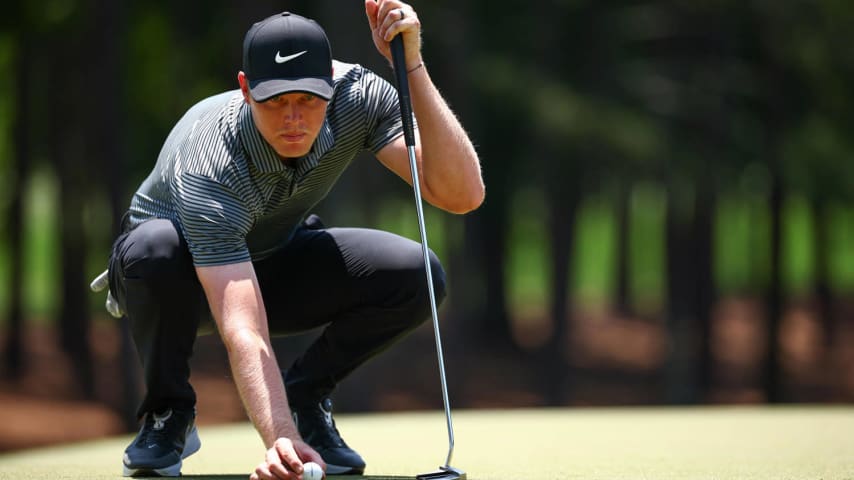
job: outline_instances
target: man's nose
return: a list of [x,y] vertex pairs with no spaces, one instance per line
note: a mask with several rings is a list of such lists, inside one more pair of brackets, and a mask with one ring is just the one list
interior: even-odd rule
[[293,121],[300,119],[302,114],[301,109],[292,102],[287,102],[282,109],[282,113],[285,119]]

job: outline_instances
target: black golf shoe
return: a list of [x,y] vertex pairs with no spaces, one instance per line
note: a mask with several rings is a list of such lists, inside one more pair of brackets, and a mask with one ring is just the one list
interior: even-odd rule
[[124,452],[123,461],[123,473],[124,477],[137,476],[180,476],[183,459],[198,451],[201,445],[194,423],[194,411],[182,411],[169,409],[161,413],[150,412],[145,414],[142,426],[137,436]]
[[348,474],[359,475],[363,474],[366,465],[361,456],[347,445],[341,437],[332,418],[332,401],[328,397],[315,404],[308,407],[291,407],[294,421],[304,441],[317,451],[327,465],[326,474],[331,475],[339,475]]

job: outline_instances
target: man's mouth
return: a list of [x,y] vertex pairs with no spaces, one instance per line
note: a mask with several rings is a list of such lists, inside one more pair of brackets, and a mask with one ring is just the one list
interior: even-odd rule
[[287,133],[283,133],[278,136],[288,142],[301,142],[306,136],[306,134],[301,132],[291,132]]

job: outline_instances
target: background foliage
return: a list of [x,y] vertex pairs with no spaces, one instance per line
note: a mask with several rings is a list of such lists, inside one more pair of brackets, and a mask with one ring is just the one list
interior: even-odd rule
[[[448,269],[452,292],[443,310],[455,392],[461,405],[852,401],[854,394],[854,146],[849,133],[854,125],[853,3],[836,0],[773,2],[764,0],[495,2],[439,0],[414,4],[423,24],[424,54],[431,75],[469,131],[481,156],[488,198],[479,211],[460,218],[427,208],[429,239]],[[113,236],[132,193],[151,168],[165,136],[185,110],[204,97],[235,87],[243,34],[253,22],[285,8],[317,19],[327,30],[337,59],[364,64],[391,80],[390,69],[374,49],[360,1],[183,1],[40,0],[12,2],[0,25],[0,215],[0,314],[3,320],[5,373],[13,380],[28,371],[25,331],[32,325],[55,325],[58,344],[70,360],[81,396],[109,403],[128,418],[138,393],[138,376],[125,322],[106,321],[99,297],[87,292],[88,281],[104,268]],[[410,190],[367,156],[356,160],[319,211],[328,224],[382,228],[418,238]],[[93,364],[93,324],[119,328],[121,379],[102,379]],[[384,391],[365,373],[350,408],[378,408]],[[402,360],[433,378],[430,333],[424,329],[409,342],[426,354]],[[94,385],[101,380],[123,385],[122,400],[99,399]],[[382,362],[372,373],[406,375]]]

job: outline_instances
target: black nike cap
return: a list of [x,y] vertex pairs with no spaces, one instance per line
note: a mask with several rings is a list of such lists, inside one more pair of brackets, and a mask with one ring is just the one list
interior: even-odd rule
[[250,93],[255,101],[262,102],[280,94],[292,92],[308,92],[330,101],[333,93],[331,48],[323,28],[313,20],[288,12],[284,12],[267,18],[253,25],[245,35],[243,47],[243,70],[248,80]]

